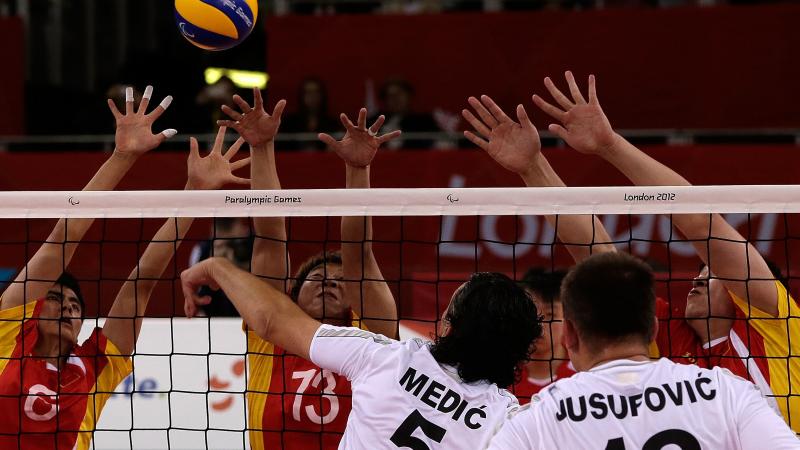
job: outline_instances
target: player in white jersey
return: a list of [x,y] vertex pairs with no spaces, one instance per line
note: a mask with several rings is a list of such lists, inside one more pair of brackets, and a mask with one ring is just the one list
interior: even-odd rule
[[181,276],[187,317],[195,316],[198,304],[207,304],[211,298],[197,296],[198,287],[205,285],[222,289],[240,313],[250,329],[262,338],[314,363],[321,368],[346,376],[352,385],[352,409],[339,449],[485,449],[500,426],[518,406],[516,398],[500,387],[510,386],[518,377],[522,363],[526,362],[542,330],[536,307],[524,289],[504,275],[495,273],[477,273],[456,291],[445,314],[439,337],[433,344],[418,340],[399,342],[357,328],[323,325],[306,314],[284,294],[252,275],[237,268],[225,258],[210,258],[184,271]]
[[617,450],[630,449],[655,450],[665,448],[688,450],[715,449],[799,449],[800,442],[779,415],[771,408],[755,385],[721,368],[709,370],[692,365],[676,364],[666,359],[651,361],[648,356],[648,347],[657,330],[653,276],[648,266],[626,253],[603,253],[588,258],[573,268],[563,282],[564,325],[563,340],[575,367],[581,372],[568,379],[561,380],[541,391],[506,424],[493,440],[490,448],[499,450],[564,448]]

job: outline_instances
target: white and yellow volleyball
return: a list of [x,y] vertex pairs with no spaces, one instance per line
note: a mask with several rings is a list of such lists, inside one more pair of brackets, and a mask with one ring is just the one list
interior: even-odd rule
[[216,51],[228,49],[235,46],[244,40],[252,31],[256,23],[258,10],[257,0],[175,0],[175,19],[181,33],[186,39],[194,45],[205,50]]

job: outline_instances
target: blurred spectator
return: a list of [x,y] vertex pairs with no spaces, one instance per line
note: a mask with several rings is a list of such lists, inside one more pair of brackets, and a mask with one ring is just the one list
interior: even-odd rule
[[209,129],[215,129],[217,120],[228,118],[220,111],[223,105],[234,107],[232,96],[238,92],[233,80],[223,75],[218,81],[213,84],[203,87],[197,95],[195,99],[196,104],[203,110],[207,112],[206,116],[211,120],[208,124]]
[[342,127],[338,122],[328,114],[328,102],[327,89],[321,80],[314,78],[309,78],[303,81],[298,92],[298,111],[283,118],[280,132],[289,133],[307,133],[311,135],[309,141],[293,141],[281,144],[279,149],[292,150],[322,150],[326,147],[315,135],[322,132],[329,133],[337,131]]
[[[381,110],[372,119],[382,114],[386,116],[386,121],[381,133],[386,133],[396,130],[401,130],[405,133],[426,132],[440,132],[441,130],[434,119],[432,113],[424,113],[414,112],[411,106],[411,102],[414,94],[413,86],[407,81],[400,79],[390,79],[384,83],[380,90]],[[433,144],[433,139],[407,139],[402,136],[384,145],[387,149],[398,149],[402,148],[415,149],[431,148]]]
[[[227,258],[240,268],[249,271],[253,244],[253,240],[247,219],[235,218],[215,218],[213,225],[211,239],[197,244],[192,250],[189,262],[189,267],[212,256],[217,256]],[[209,295],[212,299],[211,303],[203,307],[205,315],[211,317],[235,317],[239,315],[230,301],[222,291],[213,291],[208,287],[204,287],[200,290],[201,295]]]

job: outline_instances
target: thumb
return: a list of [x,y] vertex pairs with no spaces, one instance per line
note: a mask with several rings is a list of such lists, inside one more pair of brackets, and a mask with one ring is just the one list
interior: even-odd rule
[[551,124],[548,126],[548,130],[563,140],[566,141],[568,140],[569,134],[567,130],[562,126],[558,124]]

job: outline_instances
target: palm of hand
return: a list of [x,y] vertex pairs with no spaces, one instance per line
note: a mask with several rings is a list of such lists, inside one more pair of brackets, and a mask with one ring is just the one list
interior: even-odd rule
[[568,130],[567,142],[570,146],[581,153],[592,154],[596,154],[601,153],[603,149],[608,148],[613,142],[614,133],[608,120],[599,105],[584,104],[586,105],[577,105],[568,111],[564,119],[564,127]]
[[256,146],[262,145],[267,142],[274,139],[278,131],[281,122],[279,117],[269,115],[263,110],[255,110],[255,109],[245,114],[239,122],[239,126],[238,130],[243,138],[251,145]]
[[525,170],[530,164],[532,160],[541,150],[541,145],[538,133],[535,128],[531,131],[525,129],[517,123],[511,122],[507,122],[499,125],[492,129],[489,138],[489,145],[487,151],[492,158],[508,170],[519,173]]
[[213,152],[204,157],[190,158],[189,162],[188,173],[189,182],[197,189],[202,190],[212,190],[220,188],[227,183],[232,175],[232,170],[231,163],[221,153]]
[[378,140],[375,136],[371,136],[366,130],[355,130],[355,132],[348,131],[338,146],[334,147],[335,152],[344,160],[346,164],[356,167],[364,167],[370,164],[378,149],[379,145]]
[[156,136],[151,132],[151,123],[146,117],[138,116],[124,116],[117,120],[115,139],[115,145],[118,152],[137,155],[145,153],[157,147],[160,143]]

